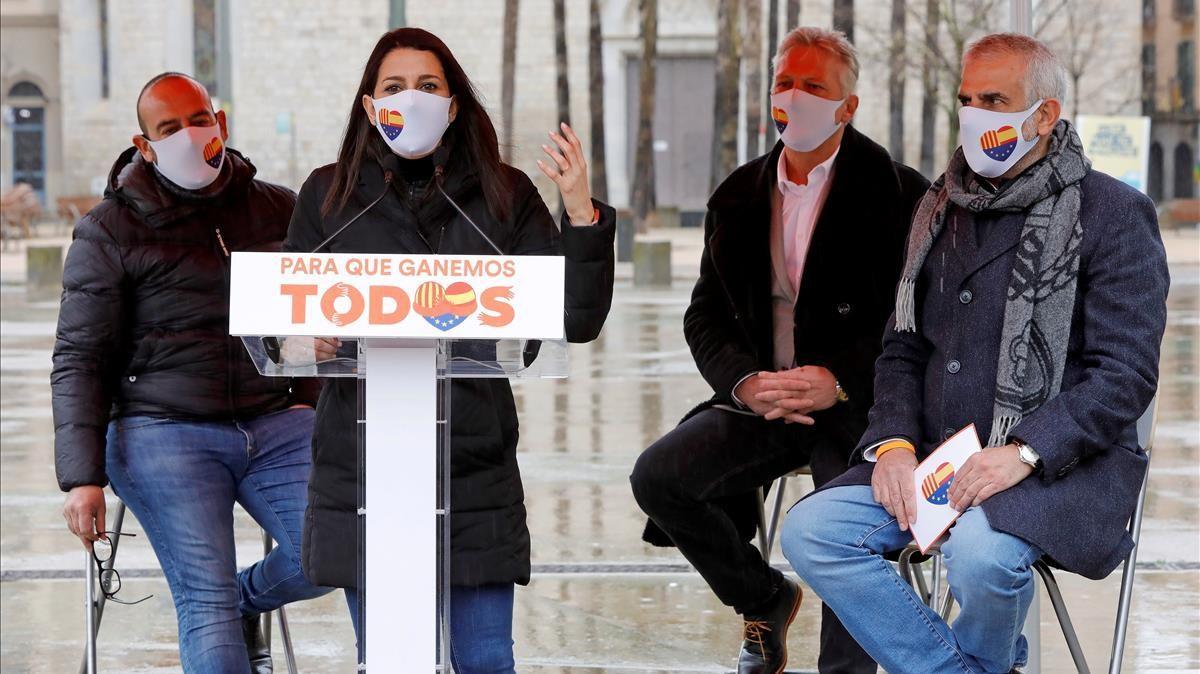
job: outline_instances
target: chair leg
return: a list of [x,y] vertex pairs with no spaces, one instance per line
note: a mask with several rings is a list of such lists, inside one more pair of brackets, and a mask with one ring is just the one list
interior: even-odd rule
[[[264,640],[269,653],[272,645],[272,622],[270,613],[268,612],[260,616],[261,626]],[[264,558],[273,550],[273,541],[268,532],[264,528],[262,531]]]
[[[80,674],[93,674],[97,671],[96,656],[96,642],[107,599],[101,592],[98,597],[95,588],[98,580],[95,576],[95,564],[89,552],[85,558],[87,566],[85,572],[88,585],[86,596],[87,627],[88,635],[85,647],[85,654],[79,670]],[[115,535],[111,537],[112,551],[109,560],[102,565],[107,569],[113,569],[121,538],[119,535],[123,528],[123,521],[126,510],[125,504],[119,500],[113,514],[112,525],[110,531]]]
[[85,564],[85,626],[86,632],[84,661],[81,667],[83,674],[96,674],[97,670],[96,645],[96,603],[95,599],[96,569],[91,554],[85,550],[84,554]]
[[931,581],[929,597],[926,603],[931,608],[936,609],[942,590],[942,556],[939,554],[935,554],[932,559]]
[[1130,524],[1130,533],[1134,544],[1125,562],[1122,574],[1120,597],[1118,605],[1112,650],[1110,655],[1109,674],[1120,674],[1125,646],[1127,628],[1130,616],[1132,593],[1143,512],[1145,502],[1149,472],[1148,467],[1139,495],[1139,499]]
[[293,645],[290,632],[288,621],[284,607],[280,607],[277,611],[279,623],[281,639],[283,643],[285,658],[289,674],[298,674]]
[[765,493],[763,487],[757,488],[758,530],[758,541],[760,553],[769,563],[769,552],[767,548],[767,540],[765,508]]
[[1028,656],[1026,665],[1021,671],[1025,674],[1041,674],[1041,644],[1040,619],[1041,591],[1037,582],[1038,576],[1033,576],[1034,582],[1034,594],[1021,632],[1027,638]]
[[928,583],[927,585],[925,574],[919,565],[912,565],[913,574],[912,579],[916,581],[915,587],[916,587],[919,597],[923,603],[929,604],[931,595]]
[[1060,590],[1050,568],[1041,562],[1036,562],[1034,567],[1042,578],[1059,622],[1077,671],[1081,674],[1091,674]]
[[765,558],[769,563],[780,519],[784,495],[788,478],[786,475],[780,477],[775,486],[776,491],[774,496],[772,512],[767,529],[766,547]]
[[[292,641],[286,615],[285,609],[281,607],[277,609],[280,632],[289,674],[297,674],[297,669]],[[264,640],[269,650],[272,646],[272,617],[269,611],[261,616]],[[269,533],[264,528],[262,532],[264,553],[264,557],[272,551],[274,543]]]
[[916,551],[910,548],[906,548],[900,552],[898,560],[898,571],[904,581],[915,589],[914,581],[912,573],[912,569],[911,558]]

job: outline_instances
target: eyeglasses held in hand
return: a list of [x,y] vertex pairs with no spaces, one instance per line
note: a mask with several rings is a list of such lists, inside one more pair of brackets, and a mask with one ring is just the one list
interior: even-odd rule
[[[105,568],[104,563],[112,560],[114,547],[111,540],[99,539],[93,542],[92,556],[98,568],[100,590],[106,599],[124,605],[134,605],[146,601],[154,596],[150,595],[134,601],[124,601],[115,597],[122,587],[120,574],[110,566]],[[98,532],[105,536],[120,536],[137,537],[134,533],[107,532]]]

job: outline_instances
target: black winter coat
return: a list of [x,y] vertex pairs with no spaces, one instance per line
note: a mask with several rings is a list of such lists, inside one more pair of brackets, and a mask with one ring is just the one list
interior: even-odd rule
[[[881,351],[884,326],[894,307],[895,289],[902,270],[905,241],[915,206],[928,187],[928,181],[913,169],[893,161],[887,151],[853,128],[847,128],[833,166],[832,182],[812,234],[794,309],[794,351],[796,364],[822,366],[835,374],[850,400],[814,414],[814,452],[849,465],[849,455],[867,424],[867,414],[873,403],[874,362]],[[705,225],[705,246],[697,281],[684,320],[684,335],[700,373],[714,390],[714,397],[690,412],[689,416],[716,404],[733,405],[732,390],[747,374],[775,368],[772,286],[773,271],[770,242],[772,196],[777,190],[777,168],[783,145],[779,141],[772,151],[736,169],[711,195]],[[650,521],[642,537],[654,545],[671,545],[669,538]],[[740,531],[753,531],[752,511],[736,512]]]
[[[505,379],[455,380],[451,392],[451,583],[470,586],[506,582],[527,583],[530,576],[530,546],[523,492],[516,456],[518,425],[515,403],[509,383]],[[598,336],[610,308],[613,290],[615,211],[599,203],[600,223],[590,227],[572,227],[564,216],[561,233],[528,176],[506,165],[512,213],[503,223],[491,217],[474,170],[451,161],[445,174],[445,189],[507,255],[564,255],[566,259],[566,337],[573,342],[587,342]],[[317,408],[313,464],[303,542],[303,566],[306,576],[317,585],[344,587],[356,586],[357,514],[356,432],[357,386],[355,379],[328,379]],[[426,191],[420,180],[409,183],[399,176],[383,200],[335,239],[325,250],[336,253],[495,254],[485,241],[433,190]],[[384,191],[383,171],[374,158],[364,161],[357,190],[342,211],[322,216],[321,205],[333,182],[334,164],[316,169],[302,186],[284,249],[307,253]]]
[[244,420],[302,403],[312,405],[317,400],[317,380],[260,377],[239,340],[228,335],[229,251],[278,251],[296,198],[290,190],[254,179],[256,169],[236,151],[230,149],[220,181],[225,184],[215,196],[184,191],[169,184],[132,147],[122,153],[112,168],[104,200],[77,223],[66,261],[51,378],[57,478],[63,491],[82,485],[105,485],[105,435],[110,418],[139,415],[188,420]]

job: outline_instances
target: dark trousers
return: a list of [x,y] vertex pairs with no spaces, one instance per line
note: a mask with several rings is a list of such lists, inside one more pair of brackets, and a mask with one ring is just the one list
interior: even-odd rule
[[[631,478],[634,495],[641,508],[699,572],[720,600],[742,614],[770,601],[783,578],[751,543],[757,522],[756,489],[801,466],[810,465],[817,487],[840,475],[847,467],[846,455],[855,440],[831,441],[828,434],[814,432],[813,427],[765,421],[759,417],[713,407],[695,414],[644,451],[636,463]],[[876,666],[827,607],[823,607],[819,672],[876,672]]]

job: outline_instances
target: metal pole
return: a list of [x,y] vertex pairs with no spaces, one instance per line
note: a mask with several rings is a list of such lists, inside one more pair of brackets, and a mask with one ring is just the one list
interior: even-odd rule
[[1033,5],[1032,0],[1010,0],[1010,29],[1012,32],[1030,35],[1033,33]]
[[96,633],[95,629],[96,619],[95,591],[96,575],[96,568],[90,551],[85,551],[84,555],[85,561],[85,574],[86,582],[85,597],[86,649],[85,657],[87,674],[96,674],[97,670],[96,647]]

